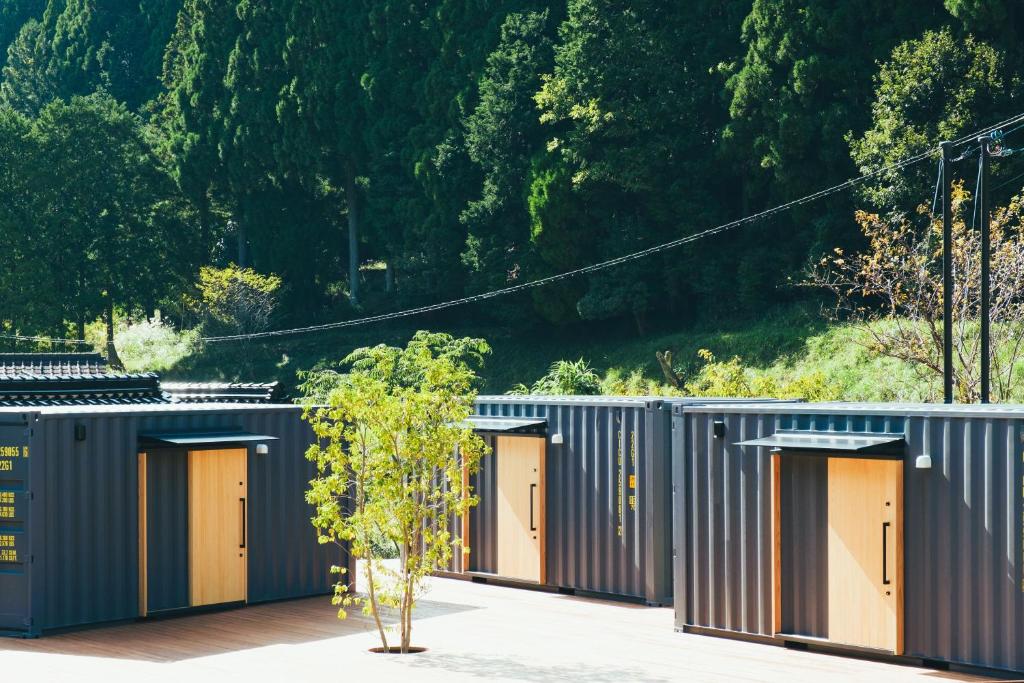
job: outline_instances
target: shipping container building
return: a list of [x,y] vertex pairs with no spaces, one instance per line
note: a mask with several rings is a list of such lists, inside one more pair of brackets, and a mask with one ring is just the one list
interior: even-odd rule
[[298,406],[172,403],[150,376],[108,375],[90,380],[81,376],[56,380],[40,376],[0,382],[0,392],[7,392],[0,407],[0,634],[34,636],[58,629],[141,618],[216,605],[239,605],[332,592],[335,579],[329,569],[346,561],[339,547],[318,544],[304,492],[315,468],[303,455],[314,437]]
[[673,502],[675,610],[676,630],[743,637],[772,643],[839,650],[906,659],[931,665],[952,664],[1020,672],[1024,665],[1024,406],[839,404],[676,406],[673,412]]
[[448,521],[459,537],[467,539],[468,552],[455,557],[445,573],[482,581],[506,582],[629,599],[659,606],[672,603],[671,443],[673,406],[731,402],[716,399],[600,397],[480,396],[475,405],[477,415],[470,419],[491,450],[469,482],[480,502],[461,518]]

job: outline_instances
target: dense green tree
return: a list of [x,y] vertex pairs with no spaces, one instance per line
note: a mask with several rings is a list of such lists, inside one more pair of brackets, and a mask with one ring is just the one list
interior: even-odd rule
[[134,110],[156,95],[160,87],[160,61],[153,52],[153,45],[167,45],[171,27],[182,0],[155,0],[145,3],[113,3],[96,0],[49,0],[38,26],[29,21],[22,28],[9,49],[9,57],[3,71],[3,84],[0,88],[0,102],[33,115],[50,100],[88,94],[102,88]]
[[0,0],[0,70],[5,65],[8,46],[12,43],[23,25],[30,19],[37,19],[41,16],[47,0]]
[[[709,72],[739,50],[734,31],[742,17],[743,3],[701,3],[675,6],[656,2],[625,3],[573,0],[560,32],[553,73],[538,96],[544,120],[553,126],[548,146],[561,160],[540,166],[531,189],[535,243],[549,242],[554,249],[540,249],[544,259],[560,258],[568,239],[543,235],[561,226],[579,239],[584,225],[588,248],[576,250],[583,262],[611,257],[698,230],[724,213],[712,198],[722,191],[720,172],[713,163],[718,127],[724,120],[724,109]],[[664,280],[666,262],[657,258],[590,277],[590,292],[581,299],[577,310],[585,317],[597,319],[632,314],[642,330],[644,313],[659,294],[671,297],[675,287]],[[566,208],[546,209],[549,199],[576,201],[579,218],[549,222],[544,216],[564,216]],[[550,185],[569,181],[571,188]]]
[[285,173],[309,190],[343,198],[347,240],[335,232],[324,236],[325,249],[331,254],[347,254],[348,299],[354,304],[360,303],[360,245],[363,240],[364,189],[366,156],[364,134],[366,115],[363,86],[360,81],[364,72],[368,3],[351,2],[346,12],[339,12],[315,0],[296,0],[290,7],[286,22],[287,40],[282,52],[288,81],[281,90],[276,111],[279,123],[278,163]]
[[[860,136],[851,139],[852,157],[864,169],[885,166],[933,147],[938,140],[952,140],[1019,112],[1022,100],[1019,79],[1009,72],[1005,58],[993,47],[970,36],[959,38],[948,28],[900,44],[894,49],[890,59],[882,64],[876,78],[876,91],[872,105],[872,126]],[[862,196],[875,210],[908,212],[931,200],[936,171],[934,164],[919,164],[915,167],[888,172],[863,188]],[[974,183],[973,167],[961,172]],[[996,165],[996,182],[1007,165]],[[966,150],[962,146],[955,151],[958,156]]]
[[[839,3],[828,0],[755,0],[741,32],[748,51],[728,82],[731,119],[724,140],[737,165],[742,181],[742,196],[747,212],[792,199],[851,177],[857,172],[850,160],[845,137],[852,130],[856,136],[870,125],[869,93],[876,62],[885,59],[894,46],[940,20],[942,8],[921,3],[895,3],[884,0],[851,0]],[[754,280],[761,291],[769,293],[794,270],[802,268],[808,252],[817,253],[858,238],[850,222],[853,206],[844,194],[791,213],[762,228],[747,231],[758,234],[746,244],[740,264],[745,276]]]
[[229,220],[235,208],[230,200],[221,157],[221,149],[226,136],[223,123],[223,113],[231,106],[225,83],[229,58],[240,30],[234,3],[223,0],[186,0],[167,48],[163,70],[164,93],[159,117],[164,155],[170,160],[173,175],[185,197],[196,207],[202,232],[207,243],[215,243],[223,231],[218,226],[234,225],[237,248],[233,256],[241,267],[248,266],[247,243],[244,226]]
[[[281,299],[289,324],[350,315],[353,303],[368,309],[428,303],[555,274],[684,236],[811,192],[1015,113],[1020,108],[1024,11],[1012,0],[888,3],[881,0],[696,0],[678,4],[641,0],[354,0],[343,8],[317,0],[0,0],[0,175],[0,230],[13,245],[2,263],[15,277],[0,282],[0,299],[15,327],[59,333],[115,306],[149,308],[195,279],[199,266],[235,263],[282,276]],[[935,168],[922,164],[869,185],[859,199],[850,192],[671,251],[534,291],[532,311],[519,297],[487,309],[492,319],[570,323],[631,320],[640,332],[656,317],[753,311],[801,292],[777,287],[812,256],[859,239],[850,216],[857,200],[881,211],[907,211],[929,196]],[[43,247],[54,239],[98,255],[106,226],[92,213],[115,199],[126,207],[121,222],[154,231],[153,249],[171,261],[164,284],[127,277],[138,296],[95,284],[118,271],[69,251],[58,256],[81,281],[50,286]],[[1020,176],[1017,155],[994,163],[995,183],[1013,188]],[[115,150],[135,150],[137,164],[91,152],[102,138]],[[58,142],[72,147],[85,135],[86,152],[56,159]],[[43,216],[33,236],[18,236],[27,214]],[[169,248],[159,236],[175,226],[185,238]],[[111,259],[134,258],[131,248],[112,247]],[[100,128],[93,133],[69,120],[76,115]],[[973,182],[972,162],[958,165],[960,175]],[[1012,128],[1006,145],[1018,148],[1019,129]],[[60,181],[74,201],[57,202]],[[31,290],[38,305],[16,302]],[[137,183],[133,199],[118,193]]]
[[501,27],[500,43],[489,57],[479,87],[479,102],[465,123],[467,153],[484,175],[479,197],[469,201],[461,216],[469,232],[463,260],[469,270],[471,286],[476,290],[499,287],[529,275],[530,221],[528,198],[523,185],[535,157],[546,154],[544,132],[534,98],[542,84],[542,74],[550,72],[553,65],[554,29],[549,9],[539,12],[511,13]]
[[43,331],[64,334],[64,309],[58,294],[44,284],[55,268],[46,235],[25,227],[34,225],[43,211],[36,188],[36,176],[40,171],[37,140],[32,136],[32,121],[9,108],[0,107],[0,198],[0,240],[4,245],[0,258],[0,305],[3,327],[13,332],[32,333]]
[[197,264],[183,263],[179,255],[189,253],[190,230],[180,220],[183,212],[175,204],[172,184],[152,153],[140,119],[107,95],[95,95],[54,102],[43,108],[31,132],[37,149],[36,167],[46,171],[33,174],[33,191],[38,212],[31,231],[23,231],[22,240],[42,239],[50,250],[47,288],[63,305],[63,319],[77,323],[80,336],[84,323],[102,315],[107,322],[108,354],[117,359],[112,345],[114,308],[150,307],[173,289]]

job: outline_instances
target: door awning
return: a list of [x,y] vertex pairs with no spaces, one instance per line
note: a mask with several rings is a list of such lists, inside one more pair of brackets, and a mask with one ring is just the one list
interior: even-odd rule
[[260,442],[278,440],[275,436],[256,434],[244,431],[218,431],[214,432],[145,432],[139,434],[140,439],[150,442],[172,445],[191,445],[229,443],[237,443]]
[[523,434],[542,434],[546,430],[547,420],[543,418],[525,418],[482,416],[473,415],[467,418],[467,422],[475,431],[482,432],[516,433]]
[[906,444],[904,435],[892,433],[862,433],[811,431],[777,431],[774,435],[740,442],[735,445],[767,447],[783,451],[810,451],[823,452],[836,451],[850,453],[901,454]]

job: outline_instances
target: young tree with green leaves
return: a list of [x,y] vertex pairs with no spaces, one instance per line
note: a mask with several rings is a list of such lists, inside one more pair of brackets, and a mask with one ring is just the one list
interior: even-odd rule
[[[345,361],[351,366],[343,382],[330,393],[327,406],[308,409],[307,416],[320,443],[310,446],[306,456],[317,465],[317,477],[311,481],[306,500],[316,509],[313,524],[322,543],[348,543],[352,556],[364,564],[367,597],[356,596],[345,579],[336,584],[334,600],[343,619],[347,605],[359,605],[374,619],[384,651],[410,652],[414,603],[423,591],[423,580],[439,567],[445,567],[462,541],[452,535],[447,523],[448,515],[465,513],[477,500],[464,485],[464,473],[476,471],[487,447],[465,421],[473,413],[475,371],[457,356],[441,351],[456,340],[437,346],[438,336],[420,331],[404,349],[382,345],[353,352]],[[398,570],[390,568],[376,554],[372,540],[381,533],[401,550]],[[382,612],[384,606],[398,609],[400,646],[390,647]],[[483,339],[466,339],[456,342],[481,356],[490,351]]]

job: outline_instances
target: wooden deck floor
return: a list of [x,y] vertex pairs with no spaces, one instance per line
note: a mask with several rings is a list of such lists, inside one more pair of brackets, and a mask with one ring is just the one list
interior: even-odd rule
[[0,668],[5,680],[60,681],[235,681],[473,681],[587,681],[593,683],[688,681],[755,681],[793,683],[800,681],[893,681],[982,680],[977,677],[672,632],[672,611],[436,578],[417,615],[414,642],[430,647],[427,653],[402,657],[370,654],[366,649],[377,644],[370,620],[360,614],[340,622],[327,598],[306,599],[209,614],[92,629],[34,640],[0,639]]

